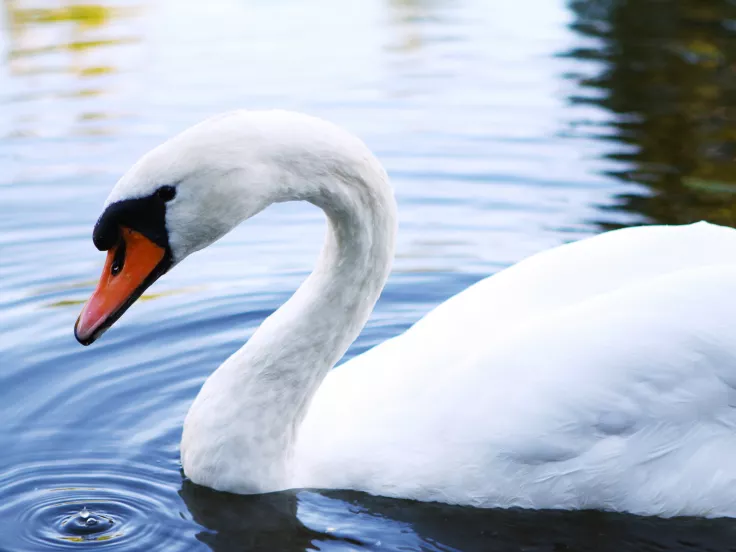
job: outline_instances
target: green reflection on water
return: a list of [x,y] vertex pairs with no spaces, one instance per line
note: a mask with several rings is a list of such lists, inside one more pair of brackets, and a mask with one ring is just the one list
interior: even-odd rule
[[617,209],[640,214],[657,223],[685,223],[703,219],[736,227],[736,124],[736,5],[726,0],[574,0],[570,4],[575,16],[572,28],[586,40],[586,46],[573,49],[566,56],[593,63],[594,70],[569,76],[580,84],[579,93],[569,99],[574,103],[599,106],[614,116],[612,121],[601,124],[585,122],[576,126],[613,146],[607,156],[618,168],[607,173],[624,181],[644,184],[652,193],[622,195]]

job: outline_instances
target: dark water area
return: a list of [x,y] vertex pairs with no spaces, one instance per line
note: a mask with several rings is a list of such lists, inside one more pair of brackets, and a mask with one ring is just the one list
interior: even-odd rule
[[[701,220],[732,226],[736,223],[736,167],[734,160],[736,153],[736,3],[721,0],[645,1],[641,2],[573,0],[570,5],[576,17],[570,27],[582,38],[581,43],[562,55],[568,58],[587,61],[596,69],[592,71],[572,71],[567,76],[581,87],[568,98],[573,105],[597,106],[609,116],[604,120],[579,120],[573,133],[606,142],[610,148],[604,157],[618,163],[605,174],[622,181],[645,185],[644,191],[620,194],[612,209],[645,216],[648,222],[678,224]],[[612,216],[612,226],[618,226]]]
[[373,317],[347,355],[355,355],[399,333],[439,303],[474,282],[538,251],[611,228],[637,224],[709,221],[736,226],[736,111],[736,4],[723,0],[520,0],[509,4],[484,0],[369,0],[349,4],[330,0],[113,1],[86,3],[2,0],[0,8],[0,551],[17,552],[50,550],[205,551],[275,550],[736,551],[736,520],[652,519],[610,513],[483,510],[382,498],[348,491],[299,490],[260,496],[236,496],[197,487],[182,477],[177,453],[184,414],[206,377],[250,336],[261,320],[284,302],[311,269],[323,236],[323,215],[308,205],[288,204],[269,209],[210,248],[193,256],[155,285],[100,341],[85,349],[74,340],[72,328],[84,300],[90,294],[104,259],[91,243],[91,228],[113,183],[142,153],[208,115],[234,108],[289,108],[326,117],[360,135],[384,163],[395,187],[400,211],[400,232],[395,267]]

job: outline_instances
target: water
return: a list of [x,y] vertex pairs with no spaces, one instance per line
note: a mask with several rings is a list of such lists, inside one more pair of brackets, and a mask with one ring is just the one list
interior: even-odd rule
[[353,492],[295,491],[248,498],[213,492],[185,481],[179,469],[178,446],[184,414],[206,376],[250,335],[261,320],[283,302],[310,270],[323,234],[322,214],[307,205],[287,204],[269,210],[168,274],[95,345],[84,349],[73,340],[72,325],[98,274],[103,259],[91,244],[91,227],[112,184],[141,154],[170,135],[211,114],[233,108],[285,107],[324,116],[361,135],[390,170],[400,206],[400,238],[394,271],[374,315],[348,355],[354,355],[402,331],[432,307],[477,280],[540,250],[614,227],[647,222],[687,222],[700,219],[736,224],[735,103],[736,8],[725,0],[619,0],[490,2],[486,0],[367,0],[363,2],[234,0],[72,3],[3,0],[0,17],[0,437],[0,550],[13,552],[94,548],[132,551],[253,550],[736,550],[736,523],[728,520],[661,520],[597,513],[490,511],[386,499]]

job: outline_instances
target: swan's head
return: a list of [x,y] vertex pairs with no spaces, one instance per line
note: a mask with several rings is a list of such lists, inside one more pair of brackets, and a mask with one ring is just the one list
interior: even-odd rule
[[300,114],[279,111],[261,112],[238,111],[213,117],[183,132],[146,154],[115,185],[94,228],[93,241],[98,249],[108,254],[98,286],[84,307],[75,326],[75,336],[80,343],[89,345],[118,319],[153,282],[190,254],[209,245],[246,219],[256,214],[273,202],[306,199],[319,204],[325,178],[336,173],[373,171],[385,182],[385,174],[365,145],[352,135],[327,122]]

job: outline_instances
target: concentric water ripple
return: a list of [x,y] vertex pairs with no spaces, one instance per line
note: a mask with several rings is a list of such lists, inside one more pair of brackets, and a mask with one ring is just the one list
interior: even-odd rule
[[121,462],[110,459],[76,461],[71,458],[54,462],[46,461],[17,465],[3,473],[0,482],[0,550],[31,551],[68,548],[78,550],[87,546],[102,547],[117,550],[176,550],[176,535],[188,524],[186,511],[178,497],[173,479],[179,476],[177,472],[136,462]]

